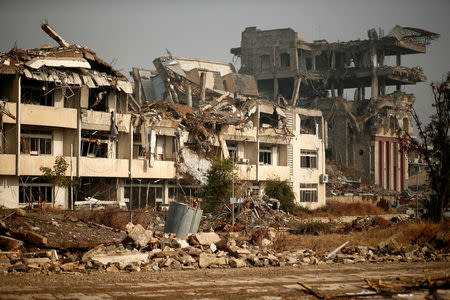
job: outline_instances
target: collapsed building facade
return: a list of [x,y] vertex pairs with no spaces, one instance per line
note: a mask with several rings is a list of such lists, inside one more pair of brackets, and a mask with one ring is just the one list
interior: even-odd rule
[[[47,46],[28,50],[13,49],[0,55],[0,134],[0,204],[9,207],[16,207],[34,202],[43,202],[66,208],[112,200],[126,205],[131,209],[148,206],[167,206],[170,201],[201,197],[200,186],[206,183],[206,173],[214,157],[234,157],[242,195],[252,193],[261,193],[267,180],[274,179],[287,180],[293,185],[297,202],[314,209],[325,204],[325,152],[326,128],[321,111],[287,106],[260,99],[253,76],[240,74],[229,64],[182,58],[161,57],[154,60],[155,70],[133,69],[134,89],[126,77],[97,56],[93,51],[79,45],[70,45],[45,23],[41,28],[59,43],[58,47]],[[62,156],[69,166],[64,174],[77,180],[73,187],[57,186],[43,178],[41,167],[53,168],[57,156]]]
[[[412,134],[412,122],[410,113],[415,100],[414,95],[402,92],[402,86],[414,84],[427,80],[420,67],[410,68],[401,65],[402,55],[425,53],[430,41],[439,37],[438,34],[416,28],[395,26],[388,35],[378,34],[374,29],[368,30],[368,39],[343,42],[330,43],[325,40],[320,40],[310,43],[298,37],[298,33],[291,29],[260,30],[255,27],[246,28],[242,34],[241,47],[231,49],[231,53],[241,58],[241,73],[255,76],[259,93],[278,103],[285,103],[294,107],[312,108],[321,110],[327,123],[328,133],[327,157],[346,166],[354,167],[373,183],[389,190],[402,191],[408,187],[408,166],[407,155],[400,147],[398,141],[399,129]],[[344,92],[352,95],[351,99],[344,99]],[[395,64],[389,64],[395,56]]]
[[[176,147],[177,151],[175,173],[182,186],[193,186],[206,183],[205,175],[213,157],[234,157],[237,175],[242,184],[241,193],[246,194],[252,192],[258,194],[262,192],[266,181],[273,179],[286,180],[293,186],[297,202],[301,205],[313,208],[325,205],[325,185],[326,181],[324,156],[325,152],[326,130],[321,112],[317,110],[294,108],[259,98],[255,80],[252,76],[237,73],[231,64],[169,56],[154,59],[155,71],[134,68],[131,73],[134,78],[136,101],[139,105],[133,114],[134,125],[141,133],[141,141],[152,141],[151,136],[160,130],[161,126],[170,124],[177,130]],[[152,153],[158,154],[157,140],[155,145],[143,145]],[[162,99],[163,101],[148,101],[152,99]]]
[[[83,195],[87,183],[101,179],[106,183],[116,182],[116,178],[128,177],[129,152],[127,144],[130,132],[131,117],[128,113],[128,98],[132,91],[132,87],[127,78],[96,55],[92,50],[76,45],[70,45],[45,23],[41,28],[59,43],[59,47],[47,46],[37,49],[23,50],[15,48],[9,52],[0,54],[0,185],[0,204],[9,207],[15,207],[33,202],[49,203],[66,208],[76,199],[91,195]],[[55,186],[42,177],[41,167],[53,168],[57,156],[63,156],[69,166],[65,174],[78,179],[79,187],[72,196],[69,188]]]

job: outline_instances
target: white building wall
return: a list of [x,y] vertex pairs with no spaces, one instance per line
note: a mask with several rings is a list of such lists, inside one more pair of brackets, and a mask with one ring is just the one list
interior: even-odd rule
[[[320,176],[325,173],[325,149],[324,140],[320,138],[318,134],[300,134],[300,117],[298,113],[295,113],[294,120],[294,137],[291,142],[293,147],[293,175],[291,179],[293,190],[296,197],[296,202],[301,206],[311,209],[315,209],[325,205],[326,203],[326,184],[320,183]],[[317,202],[300,202],[300,184],[317,184]],[[301,160],[300,158],[301,150],[310,150],[317,151],[317,168],[301,168]],[[323,131],[323,118],[320,127]]]
[[19,206],[19,186],[18,177],[14,176],[0,176],[0,204],[6,207],[7,208],[15,208]]

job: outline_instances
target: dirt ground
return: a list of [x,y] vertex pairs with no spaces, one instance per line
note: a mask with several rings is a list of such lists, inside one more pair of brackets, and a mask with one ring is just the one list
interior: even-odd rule
[[[78,273],[56,274],[52,275],[16,274],[0,275],[0,299],[135,299],[139,298],[160,299],[296,299],[315,299],[309,295],[296,283],[300,281],[309,285],[323,296],[347,296],[347,298],[376,299],[388,298],[395,299],[425,299],[429,294],[428,290],[399,291],[391,295],[372,295],[363,278],[368,278],[374,283],[380,279],[389,284],[405,284],[424,280],[425,276],[435,277],[449,274],[450,262],[433,263],[391,263],[344,265],[343,264],[273,268],[215,269],[159,272],[109,273],[82,274]],[[450,299],[450,290],[436,290],[441,299]]]

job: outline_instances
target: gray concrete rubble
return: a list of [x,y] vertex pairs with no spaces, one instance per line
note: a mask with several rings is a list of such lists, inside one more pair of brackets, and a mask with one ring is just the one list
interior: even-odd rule
[[400,237],[398,234],[380,242],[377,247],[358,246],[347,242],[330,252],[317,252],[311,249],[280,250],[274,247],[280,238],[280,231],[274,228],[256,229],[246,232],[203,232],[189,235],[187,239],[177,239],[174,234],[146,231],[140,224],[129,226],[130,233],[135,239],[126,236],[122,243],[118,243],[105,245],[101,244],[93,248],[84,250],[76,249],[69,251],[61,249],[48,249],[31,252],[7,251],[0,252],[0,272],[5,273],[13,272],[57,273],[80,272],[129,272],[190,269],[205,268],[234,268],[253,267],[317,265],[339,263],[344,264],[394,262],[449,261],[448,253],[435,249],[441,241],[447,239],[441,233],[432,244],[426,243],[419,245],[403,246],[397,241]]

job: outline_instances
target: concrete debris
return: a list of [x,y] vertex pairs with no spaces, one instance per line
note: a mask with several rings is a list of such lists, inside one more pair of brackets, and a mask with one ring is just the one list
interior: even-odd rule
[[10,250],[14,249],[18,249],[19,247],[23,245],[23,241],[15,239],[10,237],[4,236],[0,236],[0,249]]
[[188,239],[189,242],[195,245],[208,245],[214,244],[220,241],[222,241],[221,240],[218,234],[214,232],[200,232],[202,233],[198,233],[190,235]]
[[128,234],[128,237],[132,239],[137,246],[143,247],[147,246],[148,243],[153,240],[153,238],[151,234],[139,224],[136,224],[131,230]]

